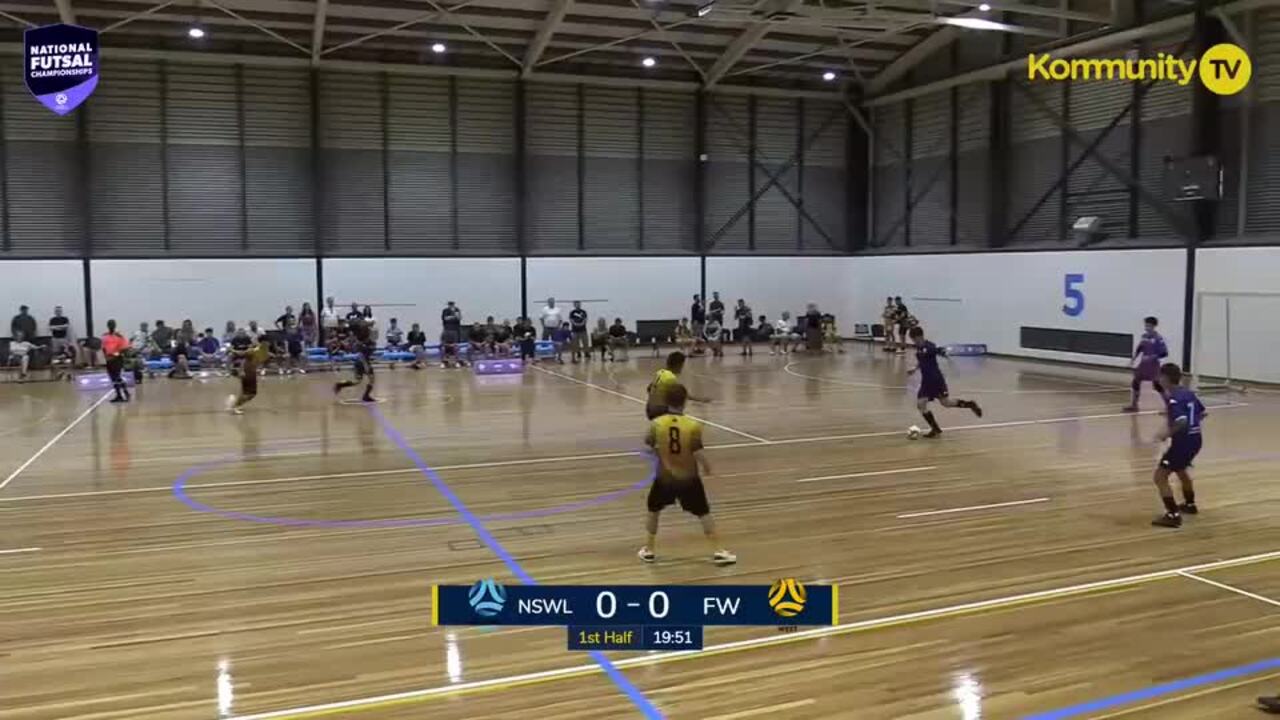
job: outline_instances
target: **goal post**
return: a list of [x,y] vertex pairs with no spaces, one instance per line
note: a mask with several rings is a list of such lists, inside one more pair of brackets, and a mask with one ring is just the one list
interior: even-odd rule
[[1280,367],[1274,360],[1280,356],[1280,336],[1274,329],[1280,316],[1280,292],[1197,292],[1192,335],[1192,373],[1197,389],[1245,391],[1245,383],[1280,384]]

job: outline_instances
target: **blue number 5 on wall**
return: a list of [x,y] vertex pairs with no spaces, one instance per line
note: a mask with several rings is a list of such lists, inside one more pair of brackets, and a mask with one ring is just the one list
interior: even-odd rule
[[1085,279],[1085,274],[1070,273],[1065,275],[1064,282],[1064,292],[1067,302],[1062,307],[1064,314],[1074,317],[1082,314],[1085,307],[1085,297],[1083,291],[1080,287]]

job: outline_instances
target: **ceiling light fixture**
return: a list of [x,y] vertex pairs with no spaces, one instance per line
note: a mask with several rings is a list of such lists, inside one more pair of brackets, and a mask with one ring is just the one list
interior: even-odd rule
[[653,68],[657,63],[656,59],[652,57],[645,57],[641,62],[642,65],[647,68]]
[[447,48],[445,44],[440,42],[435,42],[431,47],[432,51],[437,54],[441,54],[446,52]]
[[836,79],[836,73],[832,71],[828,70],[822,74],[822,79],[828,82],[832,81]]
[[988,12],[992,9],[990,4],[983,3],[978,6],[978,9],[982,12]]
[[982,30],[1007,30],[1011,27],[1006,24],[979,18],[955,17],[939,17],[936,21],[941,24],[950,25],[969,29]]
[[187,32],[188,36],[193,39],[202,39],[207,35],[204,29],[197,25],[192,25]]
[[713,9],[715,4],[714,1],[700,5],[696,9],[696,17],[704,17],[710,13]]

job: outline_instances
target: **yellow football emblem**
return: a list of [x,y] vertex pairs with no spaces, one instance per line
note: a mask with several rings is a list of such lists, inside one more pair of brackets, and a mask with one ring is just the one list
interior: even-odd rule
[[804,610],[807,594],[803,584],[793,578],[786,578],[775,581],[769,590],[769,605],[778,616],[788,618],[796,616]]

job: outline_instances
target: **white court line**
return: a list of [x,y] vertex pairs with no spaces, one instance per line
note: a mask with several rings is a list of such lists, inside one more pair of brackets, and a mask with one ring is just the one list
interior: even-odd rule
[[24,548],[4,550],[0,550],[0,555],[13,554],[37,552],[42,549],[38,547],[32,547],[30,548]]
[[923,467],[905,468],[854,473],[850,474],[805,478],[801,478],[794,482],[803,483],[842,479],[868,477],[928,471],[937,469],[937,466],[921,466]]
[[[747,649],[794,643],[798,641],[923,621],[1115,588],[1130,586],[1176,577],[1185,573],[1204,571],[1280,559],[1280,550],[1184,567],[1067,586],[838,625],[818,627],[796,632],[770,635],[738,641],[705,646],[701,651],[670,652],[615,660],[614,665],[619,668],[655,665]],[[272,720],[330,713],[338,710],[364,708],[465,693],[490,688],[504,688],[602,673],[602,669],[595,663],[543,671],[308,706],[234,717],[230,720]]]
[[6,487],[25,470],[85,418],[90,414],[101,404],[112,396],[112,392],[107,392],[51,439],[26,461],[9,475],[0,485],[0,491]]
[[963,507],[919,512],[897,515],[896,518],[901,519],[922,517],[957,513],[978,510],[1025,505],[1046,502],[1051,499],[1047,497],[1042,497],[1033,499]]
[[[610,394],[642,405],[647,404],[645,400],[609,389],[602,386],[578,379],[568,375],[548,370],[534,365],[532,369],[578,384]],[[689,417],[702,423],[752,440],[761,444],[770,444],[772,441],[703,418],[688,414]]]
[[[186,488],[211,488],[244,486],[364,477],[373,477],[419,473],[418,468],[408,468],[269,478],[255,480],[197,483],[187,483]],[[642,456],[641,452],[637,450],[619,452],[545,457],[437,466],[436,471],[497,468]],[[859,433],[771,440],[766,443],[747,442],[707,445],[704,450],[719,450],[758,447],[766,444],[770,446],[901,436],[900,430]],[[1123,417],[1154,415],[1159,411],[1152,410],[1135,413],[1115,413],[957,426],[947,428],[948,432],[971,430],[981,430]],[[0,498],[0,503],[40,500],[170,491],[172,485],[159,487],[137,488]],[[1212,410],[1246,407],[1249,403],[1232,403],[1208,407]]]
[[[1101,394],[1129,392],[1131,388],[1115,386],[1110,389],[1076,390],[1015,390],[972,388],[964,388],[962,393],[1024,395]],[[909,385],[892,385],[847,381],[828,377],[809,375],[792,371],[791,367],[801,361],[791,361],[782,368],[784,372],[798,378],[821,381],[853,387],[888,390],[905,390],[914,387]]]
[[1187,571],[1179,571],[1178,574],[1184,577],[1191,579],[1259,601],[1275,606],[1280,607],[1280,602],[1272,599],[1243,590],[1239,588],[1204,578]]

